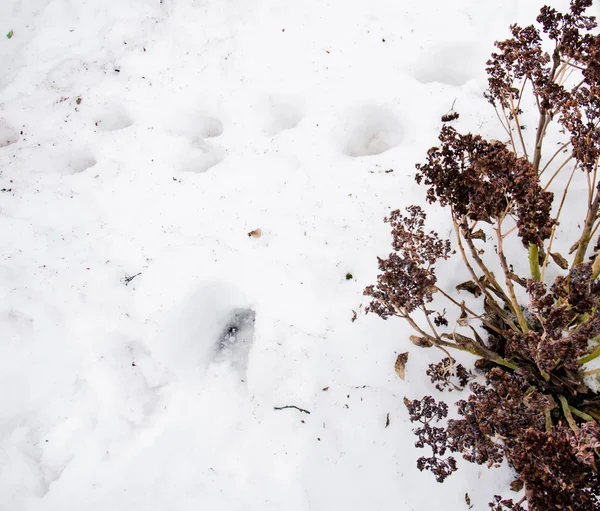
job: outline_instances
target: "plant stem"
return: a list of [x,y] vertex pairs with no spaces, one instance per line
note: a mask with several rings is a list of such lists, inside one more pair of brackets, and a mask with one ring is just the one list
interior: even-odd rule
[[[552,248],[553,242],[555,237],[556,229],[558,223],[555,223],[552,228],[550,239],[546,252],[544,261],[542,266],[541,277],[541,282],[544,282],[544,278],[546,269]],[[573,176],[577,167],[577,164],[575,164],[572,171],[568,181],[563,192],[561,200],[555,220],[558,222],[568,193]]]
[[[511,110],[517,129],[517,130],[525,158],[529,159],[526,145],[524,141],[519,118],[518,110],[514,104],[514,99],[511,93],[510,98]],[[541,150],[541,144],[540,146],[540,152]],[[537,167],[536,170],[537,173]]]
[[541,281],[541,273],[539,261],[539,254],[537,245],[530,243],[529,246],[529,261],[531,274],[532,278],[537,281]]
[[503,249],[502,233],[501,230],[502,219],[498,219],[498,224],[495,230],[497,235],[498,249],[498,255],[504,274],[510,297],[510,302],[511,308],[517,317],[518,321],[523,333],[527,333],[529,331],[529,327],[525,319],[520,306],[517,300],[512,280],[510,277],[510,272],[506,258]]
[[467,337],[454,332],[451,334],[446,333],[441,335],[443,337],[454,340],[456,344],[445,343],[444,345],[468,352],[487,360],[498,364],[513,370],[519,369],[519,366],[515,363],[505,359],[493,351]]
[[574,407],[570,406],[569,407],[570,411],[575,415],[588,422],[595,422],[595,419],[591,416],[581,411]]
[[553,426],[550,410],[545,410],[544,415],[545,415],[546,431],[548,432],[552,430]]
[[579,429],[574,418],[572,414],[568,403],[566,399],[563,395],[558,395],[558,398],[561,404],[562,409],[565,417],[569,425],[573,432],[578,433]]
[[600,345],[599,345],[587,355],[578,360],[579,365],[583,365],[595,359],[600,356]]
[[593,375],[598,374],[600,373],[600,368],[596,368],[596,369],[585,371],[582,373],[580,373],[584,376],[589,376]]
[[561,164],[550,178],[546,184],[543,189],[543,191],[547,191],[553,181],[563,169],[570,161],[574,157],[571,155]]
[[[463,245],[457,220],[453,211],[452,215],[452,219],[458,246],[464,263],[472,277],[475,284],[479,287],[481,291],[488,299],[491,306],[495,309],[498,314],[510,327],[513,331],[518,332],[519,330],[503,309],[492,296],[484,284],[481,283],[473,267],[468,259]],[[469,243],[469,247],[473,256],[477,256],[476,261],[479,259],[478,264],[483,265],[483,263],[476,253],[476,250],[472,243],[467,239],[467,243]],[[500,292],[505,303],[509,303],[503,290],[500,287]],[[491,284],[495,283],[495,287],[499,286],[491,274],[490,275],[493,280],[489,282]]]
[[541,176],[549,166],[556,157],[559,154],[571,144],[571,143],[570,139],[569,141],[562,145],[547,162],[539,173],[540,178]]
[[539,173],[539,168],[541,160],[542,152],[542,146],[546,129],[551,119],[548,120],[546,110],[543,110],[540,116],[536,133],[536,142],[534,154],[534,158],[532,163],[534,169],[536,173]]
[[572,266],[573,268],[579,264],[583,263],[587,249],[591,240],[591,235],[595,222],[597,218],[600,205],[600,191],[598,191],[593,201],[589,206],[587,212],[584,227],[580,239],[579,239],[577,251]]
[[591,279],[592,281],[596,279],[600,274],[600,251],[596,256],[592,264],[592,275]]

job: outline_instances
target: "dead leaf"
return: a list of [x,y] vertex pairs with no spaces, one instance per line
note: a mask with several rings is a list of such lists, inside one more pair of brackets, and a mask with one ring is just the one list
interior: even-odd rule
[[527,281],[513,272],[509,272],[508,277],[512,280],[520,285],[525,288],[527,287]]
[[414,344],[419,347],[427,348],[433,346],[433,343],[428,339],[424,337],[414,336],[416,335],[411,335],[410,337],[409,335],[409,340]]
[[249,232],[248,235],[249,237],[260,238],[262,234],[260,227]]
[[471,503],[471,501],[470,497],[468,493],[465,493],[465,501],[466,503],[469,507],[470,510],[473,506]]
[[408,352],[404,353],[399,354],[396,360],[395,365],[395,370],[399,377],[403,380],[405,379],[405,366],[407,362],[408,358]]
[[569,253],[569,255],[575,252],[579,247],[580,242],[578,241],[570,248]]
[[387,428],[390,424],[390,415],[391,414],[387,413],[386,420],[385,428]]
[[468,239],[476,239],[483,240],[484,242],[488,239],[487,238],[483,230],[479,229],[478,231],[473,232],[469,233],[469,232],[465,233],[465,237]]
[[481,290],[479,286],[474,282],[470,280],[457,285],[455,288],[458,291],[464,290],[472,294],[476,297],[479,297],[481,294]]
[[561,254],[557,253],[550,253],[550,255],[555,263],[562,269],[565,270],[569,268],[569,264],[568,262]]
[[325,386],[327,387],[322,388],[322,391],[328,391],[329,387],[330,386]]
[[517,492],[521,491],[524,486],[524,482],[520,479],[516,479],[510,483],[510,489],[515,492]]

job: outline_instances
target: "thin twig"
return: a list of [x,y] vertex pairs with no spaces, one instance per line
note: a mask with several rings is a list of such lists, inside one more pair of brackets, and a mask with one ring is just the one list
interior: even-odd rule
[[505,275],[505,279],[508,290],[509,293],[513,311],[517,317],[520,326],[524,333],[528,333],[529,328],[517,299],[515,292],[513,283],[510,277],[510,272],[503,248],[503,243],[501,227],[502,227],[502,219],[500,218],[496,227],[495,230],[497,234],[498,242],[498,255],[501,266]]
[[543,191],[547,191],[548,188],[552,182],[555,178],[568,163],[573,157],[571,154],[558,168],[551,177],[543,189]]
[[550,254],[555,236],[556,229],[566,198],[572,179],[578,165],[575,165],[572,171],[566,186],[563,192],[557,215],[555,218],[557,222],[553,225],[551,233],[548,247],[546,251],[544,261],[542,265],[541,272],[541,282],[544,283],[545,272],[549,259]]
[[539,173],[540,178],[549,166],[558,154],[559,154],[571,144],[571,143],[570,139],[569,141],[562,145],[553,155],[548,162],[547,162]]
[[515,107],[513,98],[512,93],[510,96],[511,110],[517,129],[517,130],[525,158],[529,159],[525,142],[523,136],[517,110]]
[[491,323],[485,320],[482,316],[477,314],[468,307],[464,302],[460,303],[453,298],[448,294],[440,288],[436,286],[435,289],[441,293],[445,297],[457,306],[462,309],[471,314],[473,318],[477,319],[483,323],[486,327],[494,331],[500,335],[503,334],[501,330],[496,327]]
[[309,411],[298,407],[294,405],[285,405],[287,406],[279,407],[274,407],[274,410],[295,409],[306,414],[310,414],[310,412]]

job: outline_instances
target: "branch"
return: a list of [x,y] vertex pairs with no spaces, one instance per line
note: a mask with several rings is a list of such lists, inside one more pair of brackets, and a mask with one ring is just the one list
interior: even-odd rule
[[[517,318],[520,326],[524,333],[529,332],[529,327],[525,319],[520,306],[517,300],[512,279],[510,277],[511,272],[510,272],[504,252],[501,228],[502,224],[502,219],[498,219],[498,224],[494,230],[496,231],[498,240],[498,255],[502,269],[505,275],[505,279],[511,302],[511,307]],[[537,253],[537,246],[536,251]]]
[[598,216],[598,212],[600,205],[600,191],[597,191],[594,199],[592,203],[588,208],[585,221],[584,227],[580,238],[579,238],[577,251],[572,266],[573,267],[579,264],[583,263],[587,249],[591,240],[592,235],[591,234],[593,230],[595,222]]
[[287,406],[279,407],[274,407],[274,410],[295,409],[306,414],[310,414],[310,412],[304,409],[298,407],[294,405],[285,405]]

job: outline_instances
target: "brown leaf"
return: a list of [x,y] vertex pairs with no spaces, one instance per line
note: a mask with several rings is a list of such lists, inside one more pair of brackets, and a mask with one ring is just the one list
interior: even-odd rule
[[465,237],[468,239],[476,239],[483,240],[484,242],[488,239],[487,238],[483,230],[479,229],[478,231],[472,232],[465,232]]
[[260,227],[249,232],[248,235],[249,237],[260,238],[262,234]]
[[428,339],[424,337],[414,336],[416,335],[412,335],[408,338],[412,343],[419,347],[427,348],[433,346],[433,343]]
[[569,264],[568,262],[561,254],[557,253],[550,253],[550,255],[555,263],[562,269],[565,270],[569,268]]
[[481,294],[481,290],[480,288],[475,282],[471,281],[466,281],[456,286],[455,290],[459,291],[463,290],[468,292],[472,294],[476,297],[479,297]]
[[322,391],[328,391],[329,387],[330,386],[325,386],[327,387],[322,388]]
[[524,486],[524,482],[520,479],[516,479],[510,483],[510,489],[515,492],[517,492],[521,491]]
[[569,251],[569,254],[571,254],[575,252],[579,247],[580,243],[580,241],[578,241],[573,244]]
[[403,380],[405,379],[405,366],[408,360],[408,352],[404,353],[399,354],[396,360],[395,365],[395,370],[399,377]]
[[509,272],[508,277],[512,280],[516,282],[520,285],[525,288],[527,287],[527,281],[513,272]]
[[468,493],[465,493],[465,501],[467,505],[472,507],[471,502],[471,501],[470,497]]

